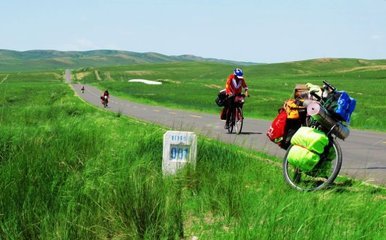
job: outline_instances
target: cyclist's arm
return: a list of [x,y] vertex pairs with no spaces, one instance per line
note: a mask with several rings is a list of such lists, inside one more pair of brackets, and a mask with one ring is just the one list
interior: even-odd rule
[[244,88],[245,94],[248,98],[249,93],[248,92],[248,87],[244,79],[242,81],[242,87]]

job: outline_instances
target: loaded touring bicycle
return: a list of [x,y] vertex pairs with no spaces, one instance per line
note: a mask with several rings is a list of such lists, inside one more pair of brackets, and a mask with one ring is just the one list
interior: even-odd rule
[[[334,182],[340,171],[343,159],[341,148],[336,138],[343,140],[348,137],[349,133],[348,125],[350,121],[351,114],[355,108],[356,103],[355,99],[349,97],[347,93],[343,91],[339,91],[325,80],[323,86],[318,94],[315,90],[308,90],[309,97],[301,102],[299,107],[299,111],[304,111],[304,118],[295,130],[293,136],[287,137],[283,137],[279,145],[287,150],[283,162],[283,173],[285,181],[292,187],[298,190],[305,191],[313,191],[328,187]],[[286,144],[282,143],[286,140]]]

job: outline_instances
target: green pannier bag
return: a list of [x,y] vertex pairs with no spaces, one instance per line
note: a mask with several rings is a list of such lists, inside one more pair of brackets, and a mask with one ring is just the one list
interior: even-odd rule
[[291,140],[291,144],[294,145],[298,145],[318,154],[322,154],[324,151],[325,146],[327,145],[329,141],[328,138],[325,133],[319,130],[313,128],[307,127],[302,127],[298,129],[298,130],[294,135]]
[[301,127],[294,135],[291,140],[291,144],[294,145],[289,152],[287,156],[288,162],[292,165],[306,172],[311,171],[320,160],[320,156],[324,151],[325,148],[328,143],[328,137],[323,132],[313,128],[305,127]]
[[294,145],[290,150],[287,156],[288,162],[295,167],[296,167],[306,172],[312,170],[319,161],[321,157],[317,154],[310,151],[309,150],[297,145]]

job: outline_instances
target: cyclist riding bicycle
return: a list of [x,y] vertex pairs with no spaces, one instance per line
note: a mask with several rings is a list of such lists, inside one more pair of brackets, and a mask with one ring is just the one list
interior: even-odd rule
[[108,102],[109,97],[109,93],[107,89],[106,89],[103,94],[100,98],[101,98],[102,104],[105,104],[104,102],[106,101],[106,107]]
[[223,111],[226,113],[226,122],[224,128],[227,129],[229,128],[230,112],[231,114],[230,108],[231,110],[234,104],[234,97],[241,94],[243,87],[245,92],[245,96],[248,96],[248,87],[244,79],[243,72],[241,68],[237,68],[235,69],[234,69],[233,73],[228,76],[225,89],[226,89],[227,100]]

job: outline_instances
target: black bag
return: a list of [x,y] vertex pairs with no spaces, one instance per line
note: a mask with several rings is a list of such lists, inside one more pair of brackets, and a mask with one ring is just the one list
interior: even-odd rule
[[219,107],[223,107],[225,105],[226,99],[226,90],[224,89],[222,90],[218,93],[217,99],[216,97],[215,101],[216,103]]
[[284,134],[283,139],[280,144],[280,147],[286,150],[290,146],[292,137],[301,126],[301,121],[298,119],[287,119],[286,124],[286,126]]

